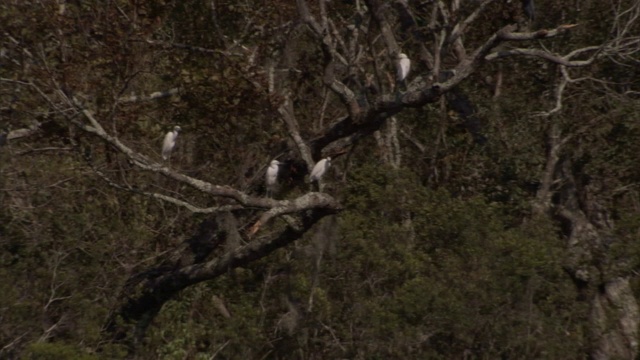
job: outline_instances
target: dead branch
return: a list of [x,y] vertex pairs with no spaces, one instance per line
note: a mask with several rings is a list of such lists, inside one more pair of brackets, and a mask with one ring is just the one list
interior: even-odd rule
[[[188,185],[202,192],[218,197],[233,199],[244,207],[271,209],[261,217],[263,223],[276,216],[306,210],[322,208],[337,211],[341,208],[337,201],[328,195],[324,194],[314,196],[313,193],[304,195],[294,200],[283,200],[279,201],[268,198],[257,198],[228,186],[215,185],[177,172],[156,162],[124,145],[120,140],[115,137],[108,135],[90,111],[82,107],[81,103],[74,98],[73,101],[80,111],[89,121],[91,125],[75,120],[70,121],[83,131],[96,135],[112,145],[129,158],[133,164],[142,169],[162,174],[172,179]],[[158,194],[148,193],[146,195],[171,202],[177,205],[186,207],[193,211],[204,211],[209,212],[219,211],[219,208],[201,209],[182,201]],[[231,208],[223,208],[227,211]]]
[[[575,61],[567,60],[570,58],[568,55],[563,57],[538,49],[516,48],[515,49],[501,50],[497,52],[487,55],[486,60],[490,61],[516,55],[520,55],[540,58],[566,67],[581,67],[589,65],[595,60],[595,56],[587,60]],[[571,55],[576,55],[572,53]]]
[[225,212],[242,209],[245,208],[241,205],[225,205],[203,208],[171,196],[153,192],[149,192],[137,189],[128,185],[121,185],[115,182],[100,170],[95,167],[90,161],[87,161],[95,174],[97,175],[110,186],[116,189],[153,198],[185,208],[193,213],[198,213],[205,214]]
[[561,111],[563,104],[562,102],[564,91],[568,82],[569,82],[569,78],[568,73],[565,67],[561,65],[560,70],[562,75],[556,86],[555,91],[555,107],[548,111],[539,113],[534,115],[537,116],[548,117],[557,112]]
[[557,164],[560,159],[560,152],[562,145],[560,138],[560,132],[558,124],[554,123],[550,125],[547,136],[547,156],[545,168],[542,174],[540,187],[536,193],[536,199],[533,204],[532,209],[534,216],[538,216],[548,212],[551,208],[552,204],[551,202],[553,193],[552,190],[552,185],[554,184]]

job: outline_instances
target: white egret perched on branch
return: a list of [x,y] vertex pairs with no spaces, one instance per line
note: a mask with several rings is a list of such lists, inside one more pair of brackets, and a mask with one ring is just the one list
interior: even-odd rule
[[178,135],[181,130],[180,126],[175,126],[174,129],[166,134],[163,143],[162,152],[162,156],[164,160],[167,160],[171,155],[172,150],[175,146]]
[[272,197],[274,191],[277,187],[277,183],[280,161],[273,159],[267,169],[265,179],[266,187],[266,191],[267,197]]
[[400,52],[397,56],[397,78],[398,82],[404,82],[410,70],[411,61],[409,59],[406,54]]
[[310,175],[310,183],[318,182],[318,190],[321,191],[320,182],[322,177],[327,171],[331,165],[331,158],[327,157],[319,161],[314,166]]

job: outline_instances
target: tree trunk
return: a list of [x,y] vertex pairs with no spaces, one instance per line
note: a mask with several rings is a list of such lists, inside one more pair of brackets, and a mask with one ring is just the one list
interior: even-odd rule
[[565,263],[565,268],[590,304],[589,353],[591,359],[635,359],[638,353],[637,330],[640,319],[640,313],[628,279],[630,269],[625,269],[625,259],[614,259],[610,251],[611,245],[617,241],[613,231],[613,226],[604,207],[600,206],[594,196],[588,192],[588,186],[576,180],[578,172],[574,175],[575,169],[571,169],[570,161],[564,161],[558,171],[565,183],[558,193],[560,200],[558,215],[564,224],[565,233],[568,238],[567,257]]
[[638,353],[637,333],[639,314],[637,302],[632,292],[628,277],[618,277],[604,283],[594,295],[591,301],[591,312],[590,317],[592,341],[591,358],[595,360],[614,359],[635,359]]

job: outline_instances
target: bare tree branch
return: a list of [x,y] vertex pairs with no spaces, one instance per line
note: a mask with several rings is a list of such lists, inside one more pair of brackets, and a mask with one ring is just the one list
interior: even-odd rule
[[325,55],[325,69],[323,79],[324,84],[336,94],[343,102],[347,107],[347,110],[353,118],[357,117],[359,113],[359,108],[353,91],[335,77],[334,70],[335,65],[334,60],[338,61],[343,65],[348,67],[349,63],[337,50],[335,45],[335,41],[341,42],[346,49],[344,42],[340,37],[337,31],[331,32],[325,8],[324,1],[320,1],[321,7],[321,12],[322,28],[317,22],[310,13],[305,0],[297,0],[300,15],[304,22],[308,24],[316,38],[322,42],[322,49]]
[[94,166],[89,162],[93,172],[101,178],[110,186],[117,189],[153,198],[173,204],[177,206],[185,208],[193,213],[198,213],[205,214],[225,212],[236,210],[244,209],[244,206],[240,205],[223,205],[205,208],[200,207],[179,199],[159,193],[143,191],[132,187],[118,184],[101,171]]
[[[595,60],[595,56],[587,60],[577,61],[567,60],[571,57],[567,56],[562,57],[555,55],[543,50],[537,49],[516,48],[514,49],[502,50],[488,55],[485,59],[489,61],[507,57],[517,55],[536,57],[561,65],[569,67],[581,67],[589,65]],[[569,55],[576,55],[572,53]]]
[[296,213],[305,210],[319,208],[331,209],[333,211],[337,211],[342,210],[340,206],[336,204],[335,200],[327,194],[315,192],[308,193],[293,200],[287,200],[281,201],[281,205],[272,208],[261,215],[259,220],[254,224],[249,232],[249,236],[254,235],[260,227],[275,217],[287,214]]
[[278,108],[281,117],[287,126],[289,133],[297,147],[302,159],[306,162],[309,169],[311,169],[315,163],[313,160],[312,155],[308,146],[302,138],[300,134],[298,123],[295,118],[293,106],[288,95],[285,95],[284,103]]
[[[307,194],[295,200],[283,200],[279,201],[268,198],[257,198],[228,186],[218,186],[174,171],[151,160],[147,157],[136,152],[125,145],[116,138],[107,134],[89,110],[83,108],[79,102],[74,99],[75,104],[90,122],[92,127],[76,120],[71,120],[74,124],[84,131],[98,136],[115,147],[124,154],[137,166],[145,170],[160,173],[175,180],[189,185],[200,191],[216,196],[236,200],[241,206],[268,209],[274,210],[263,216],[261,224],[276,216],[289,213],[317,208],[324,208],[336,211],[342,207],[331,197],[325,194],[318,196]],[[177,200],[171,200],[171,202],[196,210],[200,209]],[[170,200],[169,197],[147,194],[149,196],[164,200]]]
[[559,112],[562,108],[563,104],[562,100],[563,98],[564,91],[568,82],[569,82],[569,77],[566,68],[561,64],[560,69],[562,75],[555,89],[555,107],[548,111],[536,114],[536,116],[548,117],[555,113]]
[[536,199],[533,204],[532,209],[534,216],[539,216],[549,212],[553,203],[551,203],[553,193],[552,190],[552,186],[555,181],[556,169],[558,162],[560,159],[560,152],[562,145],[560,138],[560,132],[558,124],[551,123],[547,137],[547,155],[546,164],[541,177],[541,183],[540,187],[536,193]]

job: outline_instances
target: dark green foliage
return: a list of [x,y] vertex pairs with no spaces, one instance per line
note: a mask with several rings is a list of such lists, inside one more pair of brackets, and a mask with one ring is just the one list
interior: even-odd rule
[[[576,353],[580,348],[566,346],[567,334],[576,332],[575,317],[580,316],[581,310],[573,306],[575,294],[573,286],[560,267],[563,244],[556,239],[553,227],[544,223],[529,223],[517,228],[510,228],[500,221],[502,210],[488,204],[479,197],[465,200],[453,198],[444,191],[433,191],[420,186],[410,173],[389,171],[378,168],[364,168],[354,173],[345,191],[348,210],[341,217],[341,230],[345,235],[338,244],[336,256],[325,266],[324,285],[331,297],[332,313],[328,318],[335,324],[342,324],[344,340],[357,352],[384,354],[395,357],[410,357],[419,354],[432,356],[470,353],[491,358],[502,356],[551,357],[558,358]],[[348,324],[360,330],[359,340],[353,339]]]

